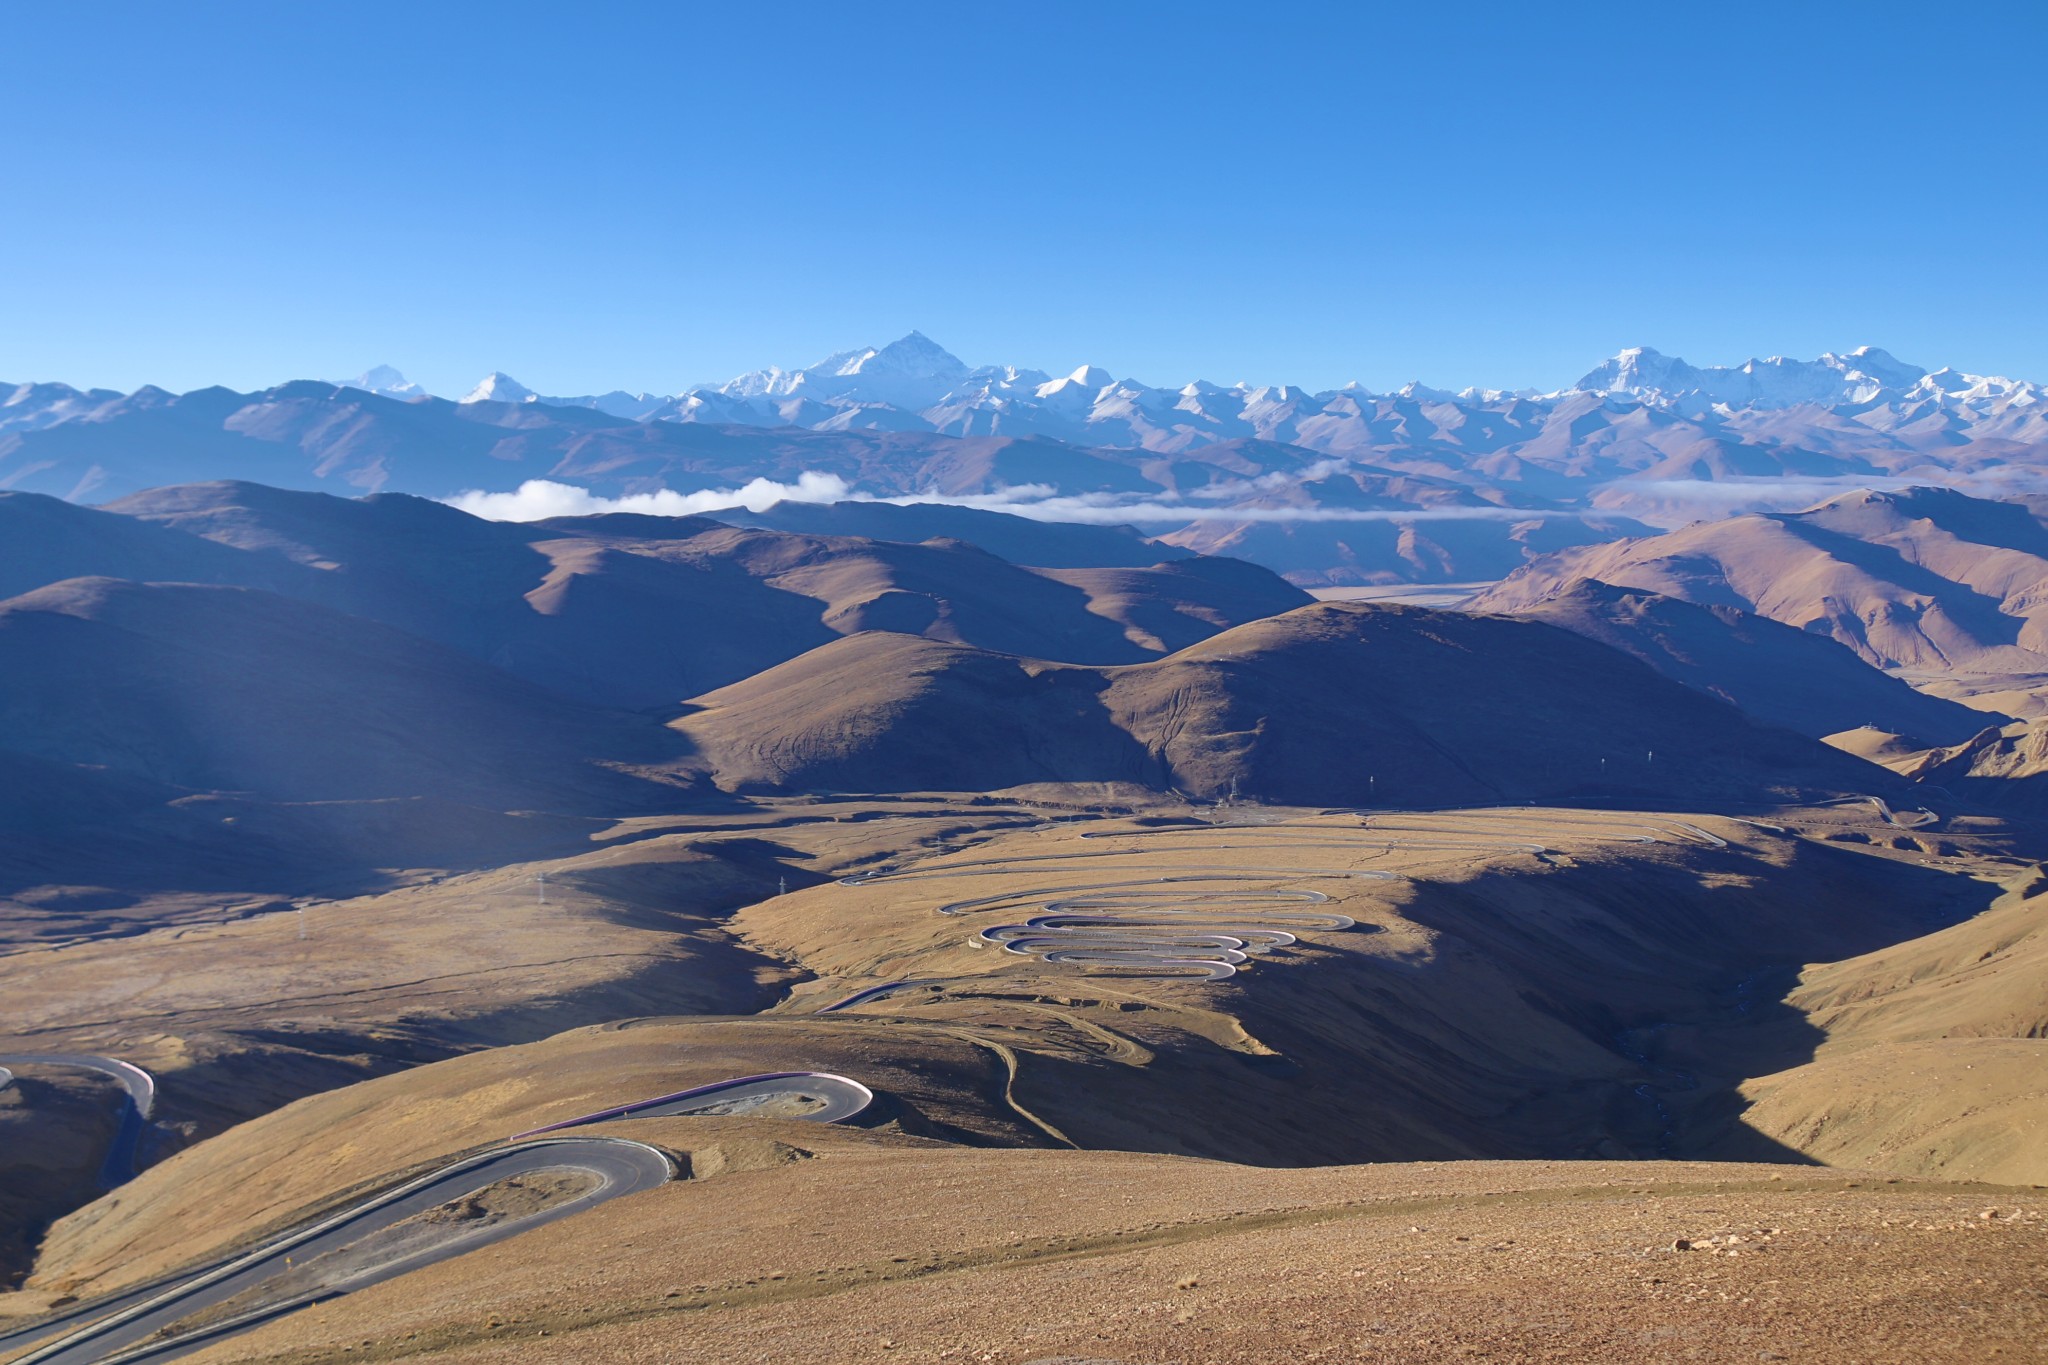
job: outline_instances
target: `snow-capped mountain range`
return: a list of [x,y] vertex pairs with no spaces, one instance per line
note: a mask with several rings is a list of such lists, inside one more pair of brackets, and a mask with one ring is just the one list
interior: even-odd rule
[[0,488],[94,502],[165,484],[235,477],[283,486],[484,498],[493,515],[531,516],[597,508],[702,510],[783,497],[953,503],[1056,521],[1131,522],[1188,549],[1242,555],[1308,582],[1451,581],[1500,576],[1532,554],[1744,510],[1793,510],[1848,489],[1939,484],[1983,494],[2048,493],[2048,395],[2039,384],[1915,367],[1871,347],[1805,361],[1775,358],[1704,368],[1646,349],[1628,349],[1557,393],[1440,390],[1413,383],[1390,393],[1195,382],[1161,389],[1087,365],[1060,376],[1008,366],[972,367],[916,332],[890,345],[843,352],[801,369],[765,369],[675,395],[544,396],[499,372],[456,401],[432,397],[387,365],[345,382],[297,380],[256,393],[79,390],[62,384],[0,385]]
[[[1085,364],[1062,376],[1008,365],[972,368],[918,331],[888,345],[842,352],[800,369],[767,368],[670,396],[623,393],[571,397],[540,395],[501,372],[490,375],[460,400],[589,408],[630,419],[837,431],[913,431],[955,435],[1043,436],[1085,444],[1173,451],[1234,439],[1277,440],[1335,454],[1371,446],[1375,421],[1387,401],[1480,413],[1507,414],[1523,403],[1553,407],[1591,395],[1697,418],[1739,418],[1804,408],[1825,410],[1874,430],[1945,441],[1997,438],[2030,441],[2048,437],[2048,387],[2026,381],[1920,368],[1870,346],[1806,361],[1771,356],[1731,367],[1699,367],[1645,347],[1625,349],[1564,390],[1548,393],[1467,388],[1456,393],[1413,383],[1385,394],[1354,386],[1312,393],[1294,385],[1219,385],[1198,380],[1175,388],[1156,387]],[[371,392],[410,398],[421,391],[388,366],[348,382]]]

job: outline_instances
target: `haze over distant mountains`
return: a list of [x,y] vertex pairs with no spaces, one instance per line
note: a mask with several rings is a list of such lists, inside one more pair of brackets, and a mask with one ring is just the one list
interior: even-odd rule
[[600,510],[687,514],[787,500],[939,502],[1061,521],[1136,525],[1173,546],[1252,559],[1304,585],[1494,580],[1537,556],[1735,511],[1795,509],[1851,488],[1944,485],[1987,493],[2032,492],[2048,483],[2048,390],[2037,383],[1912,366],[1870,346],[1805,362],[1776,358],[1705,368],[1643,348],[1626,350],[1558,393],[1344,388],[1313,394],[1292,385],[1154,387],[1086,365],[1060,377],[1012,366],[972,367],[915,332],[886,346],[846,351],[800,369],[765,369],[675,395],[548,396],[494,373],[457,401],[431,397],[386,365],[344,383],[298,380],[257,394],[80,391],[62,384],[0,385],[0,487],[97,502],[151,487],[224,478],[354,493],[411,491],[509,521]]
[[[485,377],[461,399],[586,407],[629,418],[829,429],[923,430],[955,435],[1020,434],[1166,450],[1244,437],[1286,441],[1314,449],[1345,449],[1364,400],[1397,399],[1476,408],[1531,402],[1552,405],[1586,394],[1620,398],[1697,417],[1740,410],[1775,411],[1804,406],[1851,410],[1856,417],[1887,410],[1868,425],[1881,430],[1909,426],[1939,412],[1955,412],[1967,427],[1996,421],[2037,431],[2048,389],[2036,383],[1911,365],[1872,345],[1804,361],[1775,356],[1730,367],[1699,367],[1647,347],[1631,347],[1595,367],[1570,387],[1553,392],[1468,387],[1454,392],[1413,382],[1381,394],[1354,384],[1314,393],[1293,385],[1216,384],[1201,380],[1158,388],[1087,363],[1063,375],[1009,365],[971,367],[917,331],[885,346],[844,351],[797,369],[770,367],[668,396],[620,391],[574,397],[541,395],[500,371]],[[387,365],[346,383],[387,396],[416,397],[424,391]]]

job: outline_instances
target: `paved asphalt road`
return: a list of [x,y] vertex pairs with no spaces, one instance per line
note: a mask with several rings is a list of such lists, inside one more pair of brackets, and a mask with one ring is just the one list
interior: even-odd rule
[[[546,1140],[496,1148],[462,1161],[278,1239],[249,1254],[227,1260],[18,1358],[16,1365],[91,1365],[121,1351],[124,1362],[168,1360],[311,1303],[354,1291],[576,1213],[613,1198],[665,1184],[675,1174],[668,1158],[652,1146],[618,1139],[584,1138]],[[258,1311],[142,1347],[144,1339],[203,1309],[220,1304],[299,1264],[354,1243],[371,1233],[516,1175],[577,1171],[597,1177],[597,1187],[531,1215],[487,1225]]]
[[[1141,891],[1044,901],[1044,913],[1021,923],[983,928],[976,940],[1021,955],[1037,955],[1048,963],[1106,967],[1125,975],[1199,975],[1212,982],[1227,979],[1251,956],[1296,944],[1296,930],[1329,932],[1353,929],[1357,921],[1341,914],[1269,908],[1274,904],[1322,904],[1329,898],[1316,891],[1254,890],[1184,892]],[[1151,908],[1139,903],[1159,897],[1172,902],[1165,908]]]
[[110,1187],[124,1183],[136,1174],[141,1154],[141,1144],[148,1130],[156,1096],[156,1081],[150,1073],[130,1063],[103,1056],[79,1054],[0,1054],[0,1073],[17,1066],[48,1066],[91,1070],[113,1077],[123,1086],[127,1097],[117,1135],[109,1150],[102,1172],[102,1182]]
[[923,983],[909,980],[897,980],[866,988],[835,1002],[823,1006],[813,1012],[820,1014],[839,1011]]
[[[961,915],[1035,900],[1041,913],[1021,922],[985,927],[971,942],[1046,961],[1131,975],[1229,979],[1253,955],[1293,945],[1298,931],[1338,931],[1359,927],[1347,915],[1271,909],[1272,902],[1325,903],[1329,897],[1316,891],[1191,889],[1185,891],[1137,890],[1171,885],[1335,878],[1393,880],[1398,873],[1361,869],[1254,868],[1184,864],[1163,875],[1115,882],[1020,890],[943,904],[938,914]],[[1545,844],[1510,838],[1489,820],[1527,817],[1518,806],[1493,815],[1466,809],[1444,816],[1431,811],[1325,812],[1358,815],[1359,824],[1351,827],[1282,820],[1259,823],[1203,823],[1083,832],[1083,840],[1120,841],[1210,835],[1231,838],[1265,835],[1242,844],[1195,840],[1203,856],[1224,849],[1390,851],[1506,850],[1540,855],[1550,851]],[[1143,846],[1014,856],[923,868],[885,866],[840,879],[842,885],[987,876],[1024,869],[1023,865],[1148,854],[1159,857],[1190,850],[1157,850]],[[1675,821],[1626,825],[1543,812],[1546,824],[1593,829],[1607,839],[1630,843],[1697,842],[1725,849],[1725,841],[1696,825]],[[823,1014],[848,1008],[924,982],[896,980],[869,987],[819,1009]],[[1481,840],[1442,838],[1446,835],[1482,836]]]
[[[74,1328],[17,1360],[14,1365],[89,1365],[119,1353],[122,1364],[168,1360],[306,1306],[439,1262],[628,1193],[661,1185],[675,1174],[668,1158],[653,1147],[623,1139],[578,1137],[519,1141],[481,1153],[277,1239],[254,1252],[215,1263],[193,1275],[138,1288],[0,1335],[0,1351]],[[598,1178],[597,1188],[529,1216],[485,1226],[251,1313],[144,1345],[145,1338],[247,1291],[296,1265],[359,1241],[374,1232],[513,1176],[550,1172],[585,1172]],[[875,1099],[871,1090],[850,1078],[824,1073],[795,1072],[737,1078],[572,1119],[535,1133],[629,1116],[744,1114],[791,1095],[811,1099],[817,1108],[796,1118],[835,1123],[860,1113]],[[19,1057],[8,1061],[57,1065],[97,1063],[101,1071],[126,1065],[102,1058]],[[147,1091],[130,1090],[136,1108],[154,1101],[154,1081],[133,1067]]]
[[807,1121],[837,1123],[861,1113],[874,1099],[873,1091],[855,1080],[829,1073],[790,1072],[735,1078],[561,1121],[515,1135],[517,1139],[615,1119],[675,1116],[744,1116],[776,1101],[794,1097],[815,1102],[817,1109],[787,1116]]
[[1873,796],[1862,799],[1870,801],[1884,820],[1892,825],[1903,828],[1918,828],[1935,823],[1940,817],[1925,807],[1910,813],[1897,812],[1882,799]]

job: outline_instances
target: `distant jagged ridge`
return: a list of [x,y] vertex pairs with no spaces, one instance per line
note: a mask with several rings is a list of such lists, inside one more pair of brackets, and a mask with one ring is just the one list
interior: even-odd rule
[[[1807,361],[1774,356],[1731,366],[1697,366],[1647,347],[1626,348],[1563,390],[1437,389],[1415,382],[1381,394],[1355,384],[1313,393],[1295,385],[1216,384],[1197,380],[1175,388],[1157,387],[1086,364],[1062,375],[1009,365],[971,366],[916,331],[887,345],[843,351],[797,369],[770,367],[670,395],[625,392],[570,396],[542,395],[501,371],[487,376],[458,400],[587,408],[630,419],[837,430],[921,431],[957,435],[1040,435],[1095,444],[1170,450],[1241,438],[1277,440],[1333,452],[1361,447],[1370,409],[1389,402],[1512,414],[1527,404],[1549,409],[1591,397],[1699,417],[1816,407],[1845,415],[1875,430],[1928,438],[1939,432],[2030,441],[2048,439],[2048,385],[1909,364],[1872,345]],[[42,383],[0,386],[0,430],[49,426],[123,395]],[[399,399],[423,397],[426,391],[387,364],[340,383]]]
[[62,384],[0,385],[0,487],[93,502],[156,486],[221,479],[446,497],[543,481],[610,498],[660,491],[733,493],[752,482],[831,485],[835,496],[963,503],[1050,520],[1129,523],[1180,549],[1250,558],[1305,586],[1495,580],[1542,554],[1739,511],[1800,509],[1846,489],[1944,485],[1993,494],[2048,490],[2048,391],[2038,384],[1915,367],[1869,346],[1813,361],[1756,360],[1734,368],[1700,367],[1645,349],[1627,350],[1559,393],[1445,392],[1411,384],[1393,393],[1204,383],[1159,389],[1086,365],[1061,378],[1013,367],[972,367],[916,332],[887,346],[846,351],[799,370],[765,369],[673,397],[624,393],[550,398],[496,373],[458,401],[430,397],[388,366],[346,382],[294,381],[259,393],[78,390]]
[[[1522,403],[1553,407],[1589,395],[1698,417],[1813,406],[1862,418],[1875,430],[1893,431],[1949,413],[1969,424],[1992,424],[2008,439],[2039,439],[2048,433],[2048,387],[2026,381],[1911,365],[1872,345],[1807,361],[1774,356],[1729,367],[1700,367],[1644,346],[1625,349],[1564,390],[1436,389],[1415,382],[1382,394],[1354,385],[1313,393],[1293,385],[1221,385],[1200,381],[1162,389],[1085,364],[1064,375],[1007,365],[971,368],[919,331],[886,345],[839,352],[807,367],[757,369],[721,384],[693,386],[672,397],[622,392],[572,397],[541,396],[501,372],[488,376],[462,399],[586,407],[634,419],[833,429],[926,431],[957,435],[1044,435],[1090,443],[1164,449],[1249,437],[1336,451],[1361,444],[1345,438],[1361,425],[1366,404],[1389,399],[1480,410],[1510,411]],[[351,383],[393,397],[420,391],[387,365]]]

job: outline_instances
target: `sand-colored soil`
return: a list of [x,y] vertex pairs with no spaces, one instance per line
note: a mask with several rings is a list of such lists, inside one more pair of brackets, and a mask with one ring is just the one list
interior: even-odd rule
[[820,1145],[818,1159],[656,1190],[288,1319],[193,1357],[194,1361],[744,1361],[1267,1362],[1279,1360],[1791,1360],[1812,1362],[2038,1360],[2048,1309],[2041,1278],[2048,1240],[2040,1191],[1932,1185],[1777,1168],[1596,1163],[1461,1163],[1273,1171],[1155,1156]]
[[158,1072],[165,1082],[160,1114],[170,1134],[204,1135],[312,1092],[469,1049],[541,1038],[570,1027],[636,1015],[751,1012],[770,1004],[801,973],[736,944],[721,922],[731,908],[898,849],[938,844],[977,828],[1033,819],[1011,804],[944,799],[846,803],[794,801],[728,813],[620,822],[584,853],[426,880],[391,892],[114,939],[0,956],[0,1042],[21,1051],[113,1052]]
[[[46,1240],[32,1288],[90,1295],[110,1291],[225,1251],[528,1129],[730,1077],[771,1070],[778,1055],[861,1078],[889,1097],[871,1117],[887,1136],[918,1132],[969,1143],[1015,1146],[1047,1140],[1002,1104],[1006,1075],[998,1058],[944,1031],[855,1020],[807,1030],[803,1021],[736,1020],[630,1021],[576,1031],[538,1044],[490,1049],[306,1098],[171,1157],[120,1190],[58,1223]],[[676,1150],[694,1175],[744,1163],[729,1143],[787,1131],[816,1140],[818,1126],[775,1119],[648,1119],[609,1123],[588,1133],[652,1139]]]
[[2048,1183],[2048,893],[2048,881],[2036,870],[2019,878],[1991,909],[1959,925],[1876,952],[1808,969],[1787,1001],[1824,1035],[1812,1062],[1746,1082],[1744,1123],[1823,1161],[1991,1180]]
[[[159,1011],[166,1095],[239,1086],[273,1056],[251,1045],[319,1011],[343,1040],[411,1035],[459,1056],[251,1101],[262,1114],[179,1152],[53,1227],[22,1306],[112,1291],[234,1249],[516,1132],[738,1074],[816,1068],[864,1081],[880,1098],[850,1129],[767,1116],[628,1120],[593,1129],[666,1147],[689,1178],[278,1322],[194,1359],[985,1360],[1554,1359],[1875,1359],[1904,1339],[1917,1359],[2024,1358],[2044,1326],[2039,1192],[1896,1178],[2042,1180],[2040,896],[1998,822],[1945,819],[1937,831],[1890,826],[1868,802],[1733,817],[1529,808],[1376,815],[1168,803],[1084,812],[1073,792],[1066,810],[960,797],[764,804],[725,823],[637,821],[578,859],[517,866],[322,911],[360,932],[328,968],[262,920],[159,944],[236,964],[232,995],[209,1002],[164,969],[145,979],[100,972],[99,1025],[85,1013],[108,943],[41,955],[77,975],[21,1009],[76,1010],[66,1042],[120,1041],[147,1000]],[[1118,962],[1068,963],[977,942],[984,930],[1056,913],[1147,918],[1151,896],[1190,916],[1343,915],[1215,981]],[[508,954],[506,967],[438,980],[419,971],[419,955]],[[1772,1156],[1778,1167],[1600,1161],[1693,1154]],[[504,1019],[538,1031],[580,1009],[614,1020],[524,1043]],[[752,1004],[709,1004],[738,977]],[[909,986],[826,1011],[859,991],[901,982]],[[1846,1177],[1811,1162],[1884,1169]]]
[[[304,1100],[212,1139],[61,1224],[50,1237],[35,1285],[96,1292],[300,1217],[338,1195],[538,1125],[732,1075],[786,1069],[825,1069],[855,1076],[886,1096],[871,1118],[898,1132],[955,1141],[1177,1152],[1272,1164],[1457,1156],[1640,1155],[1725,1141],[1718,1120],[1745,1079],[1811,1061],[1818,1034],[1800,1009],[1759,1006],[1744,982],[1760,962],[1780,961],[1785,978],[1824,949],[1908,941],[1930,914],[1958,918],[1993,897],[1996,888],[1941,867],[1970,860],[1869,845],[1843,851],[1729,819],[1520,809],[1358,818],[1307,811],[1225,812],[1240,823],[1188,825],[1186,816],[1034,823],[951,852],[905,850],[862,885],[827,883],[756,902],[729,922],[749,960],[777,965],[796,986],[779,1006],[751,1018],[647,1020],[475,1053]],[[1141,896],[1165,887],[1312,891],[1357,923],[1254,959],[1227,982],[1097,972],[973,944],[981,928],[1035,914],[1049,891],[1129,884]],[[822,1015],[818,1010],[867,987],[907,979],[913,987]],[[1816,827],[1875,826],[1875,814],[1846,807],[1811,814]],[[1760,1148],[1790,1157],[1804,1139],[1780,1121]],[[813,825],[817,836],[872,840],[875,823]],[[1815,1155],[1872,1162],[1890,1149],[1875,1141]],[[555,911],[577,882],[557,872]],[[654,839],[592,857],[647,853]],[[1961,1149],[1919,1168],[1944,1171]]]

